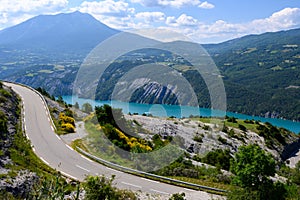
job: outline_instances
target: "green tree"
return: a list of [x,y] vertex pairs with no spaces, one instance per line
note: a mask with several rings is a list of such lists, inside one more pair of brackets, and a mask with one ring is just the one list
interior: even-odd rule
[[77,101],[74,105],[75,110],[76,109],[79,109],[79,103]]
[[103,176],[99,177],[100,176],[88,176],[83,184],[83,186],[86,192],[85,197],[86,200],[121,200],[125,199],[132,200],[136,200],[136,196],[132,192],[124,190],[118,190],[117,188],[113,187],[112,183],[114,179],[113,175],[111,179],[108,179]]
[[296,184],[299,185],[300,185],[300,160],[296,165],[292,172],[291,177],[291,181]]
[[115,127],[126,132],[126,133],[130,131],[130,129],[127,125],[126,121],[122,112],[122,109],[119,109],[113,108],[107,104],[103,104],[105,105],[99,107],[95,107],[95,110],[98,121],[102,126],[106,124],[110,124]]
[[63,104],[65,103],[62,97],[63,96],[59,96],[57,99],[57,102]]
[[259,146],[255,145],[249,145],[247,146],[241,146],[231,161],[230,170],[236,175],[233,180],[236,184],[242,187],[250,188],[254,189],[258,189],[269,181],[269,177],[275,175],[275,162],[271,155],[265,153]]
[[281,200],[287,197],[288,186],[282,183],[278,182],[274,183],[268,178],[275,175],[275,162],[271,155],[264,152],[259,146],[255,145],[241,146],[235,156],[231,161],[231,165],[230,170],[236,175],[233,179],[233,183],[243,188],[232,189],[234,190],[230,191],[227,197],[228,200],[243,199],[257,199],[266,200],[264,199]]
[[82,111],[86,113],[90,113],[93,112],[93,108],[91,104],[87,103],[84,103],[82,106]]
[[228,149],[224,150],[220,149],[215,149],[217,150],[211,151],[204,157],[203,157],[202,161],[206,163],[210,164],[222,169],[229,170],[230,166],[230,159],[233,157],[230,155],[230,151]]
[[176,193],[172,195],[169,199],[170,200],[185,200],[185,193]]

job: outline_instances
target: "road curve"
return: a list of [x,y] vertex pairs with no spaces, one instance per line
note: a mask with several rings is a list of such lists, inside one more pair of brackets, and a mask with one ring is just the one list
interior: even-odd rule
[[149,193],[154,193],[166,195],[181,192],[187,193],[186,194],[187,199],[200,200],[209,199],[213,196],[205,192],[187,189],[143,178],[111,169],[100,164],[92,161],[81,155],[66,144],[61,139],[54,131],[49,115],[48,110],[42,98],[34,91],[26,87],[11,83],[4,83],[13,89],[22,98],[23,104],[24,117],[23,119],[25,132],[33,147],[34,152],[49,166],[59,171],[63,174],[71,178],[81,181],[88,175],[104,175],[110,178],[112,174],[116,175],[115,181],[118,188],[124,188],[137,191],[138,190]]

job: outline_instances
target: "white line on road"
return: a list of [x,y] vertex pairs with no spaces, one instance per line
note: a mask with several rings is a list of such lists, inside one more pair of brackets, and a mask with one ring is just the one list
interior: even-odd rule
[[182,188],[185,190],[191,192],[195,192],[195,190],[190,189],[186,188]]
[[141,188],[143,187],[129,183],[125,182],[120,182],[123,184],[131,186],[138,188],[142,189]]
[[89,161],[89,162],[93,162],[93,161],[86,157],[82,155],[81,156],[81,157]]
[[47,118],[50,123],[50,118],[48,116]]
[[32,149],[35,153],[36,151],[34,147],[33,146]]
[[89,172],[91,171],[87,169],[78,165],[75,166],[85,171]]
[[160,182],[156,181],[144,178],[140,178],[143,180],[144,180],[155,183],[159,183]]
[[106,169],[119,173],[124,173],[122,172],[117,170],[107,167],[106,168]]
[[[55,134],[58,139],[61,140],[61,138],[57,135]],[[52,126],[51,125],[51,127],[52,127]]]
[[49,164],[44,158],[40,157],[40,158],[45,164],[49,165]]
[[75,150],[73,149],[68,145],[66,143],[66,147],[73,151]]
[[169,193],[157,190],[153,189],[150,189],[151,191],[163,194],[169,195]]
[[66,176],[75,180],[79,180],[75,177],[70,175],[69,174],[62,171],[60,171],[62,174]]
[[51,128],[54,133],[54,129],[52,125]]

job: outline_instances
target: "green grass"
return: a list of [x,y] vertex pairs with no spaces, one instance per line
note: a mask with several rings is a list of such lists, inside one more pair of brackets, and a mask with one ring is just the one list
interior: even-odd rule
[[205,186],[212,187],[224,190],[230,190],[234,188],[235,187],[229,184],[226,184],[214,182],[209,180],[205,180],[193,178],[184,177],[172,176],[170,177],[168,178],[170,178],[186,182],[196,184]]
[[131,168],[134,167],[132,161],[129,160],[125,158],[123,158],[115,152],[115,145],[111,144],[101,130],[97,130],[96,126],[92,123],[90,122],[86,122],[85,124],[85,128],[88,134],[89,135],[81,140],[75,142],[77,143],[72,144],[73,147],[77,144],[81,145],[78,147],[82,148],[93,155],[100,158],[108,161],[114,163],[127,167]]
[[227,122],[226,120],[225,124],[226,126],[236,128],[238,129],[239,124],[244,126],[248,129],[246,130],[250,130],[257,133],[259,131],[256,129],[257,125],[255,124],[253,124],[245,123],[244,120],[241,120],[237,119],[237,121],[236,119],[237,123]]
[[[229,122],[226,119],[225,122],[225,126],[229,127],[230,128],[235,128],[239,129],[239,124],[245,126],[247,129],[252,131],[258,133],[258,130],[256,129],[257,125],[255,124],[245,123],[244,120],[236,119],[237,123]],[[193,120],[198,121],[200,121],[204,123],[214,124],[218,124],[220,125],[224,124],[224,119],[212,118],[193,118]]]
[[12,94],[8,91],[2,88],[0,90],[0,94],[5,97],[12,97]]

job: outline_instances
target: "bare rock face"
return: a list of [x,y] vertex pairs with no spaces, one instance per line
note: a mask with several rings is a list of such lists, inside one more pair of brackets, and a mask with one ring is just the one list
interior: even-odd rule
[[12,174],[15,173],[5,166],[10,165],[15,165],[11,159],[10,154],[10,150],[12,147],[14,139],[20,119],[20,114],[19,101],[17,95],[9,88],[3,85],[1,87],[0,100],[1,98],[0,107],[1,116],[3,121],[1,122],[5,122],[6,126],[2,126],[0,130],[0,148],[1,152],[0,159],[0,172],[3,176],[0,179],[0,191],[4,191],[11,192],[14,196],[22,198],[26,198],[27,196],[38,179],[37,175],[27,170],[22,170],[17,172],[17,175],[13,176],[9,175],[10,171]]
[[4,190],[11,193],[15,196],[21,198],[27,198],[33,189],[33,187],[37,182],[39,179],[39,177],[34,173],[27,170],[22,170],[24,171],[19,171],[17,176],[13,178],[11,178],[4,180],[0,180],[0,190]]
[[285,161],[296,150],[300,148],[300,141],[298,136],[294,134],[286,132],[284,136],[284,144],[275,141],[272,145],[268,144],[265,138],[252,130],[243,131],[237,128],[228,128],[232,131],[230,135],[229,131],[223,132],[222,127],[216,124],[206,123],[197,120],[185,119],[167,119],[143,116],[135,115],[126,115],[127,120],[136,120],[142,127],[148,131],[148,137],[151,135],[158,134],[165,138],[169,136],[175,137],[180,137],[182,140],[185,148],[187,152],[194,154],[204,155],[213,150],[220,149],[228,149],[233,155],[241,145],[256,144],[266,151],[273,155],[276,160],[281,161]]

